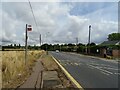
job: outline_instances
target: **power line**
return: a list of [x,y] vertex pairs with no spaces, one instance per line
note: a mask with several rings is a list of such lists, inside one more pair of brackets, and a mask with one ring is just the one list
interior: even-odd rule
[[35,16],[33,11],[32,6],[29,0],[28,0],[31,10],[33,17],[34,20],[37,28],[38,28]]

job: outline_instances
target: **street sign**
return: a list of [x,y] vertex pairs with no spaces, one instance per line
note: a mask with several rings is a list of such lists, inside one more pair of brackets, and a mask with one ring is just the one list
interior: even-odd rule
[[32,31],[32,26],[30,25],[27,26],[27,31]]

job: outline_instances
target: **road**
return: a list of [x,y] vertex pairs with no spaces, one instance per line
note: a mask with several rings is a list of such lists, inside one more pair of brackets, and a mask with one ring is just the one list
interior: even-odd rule
[[99,59],[95,58],[89,57],[78,54],[68,53],[62,52],[56,53],[58,52],[48,52],[52,55],[59,61],[68,72],[72,75],[74,79],[76,79],[77,82],[81,84],[80,85],[84,88],[118,88],[118,77],[120,74],[118,71],[118,63],[116,62],[102,60],[98,58]]

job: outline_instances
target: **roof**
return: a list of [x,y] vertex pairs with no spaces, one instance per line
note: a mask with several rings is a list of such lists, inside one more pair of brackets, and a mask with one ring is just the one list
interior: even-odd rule
[[120,44],[120,41],[116,40],[118,41],[105,41],[102,43],[100,44],[103,45],[116,45]]

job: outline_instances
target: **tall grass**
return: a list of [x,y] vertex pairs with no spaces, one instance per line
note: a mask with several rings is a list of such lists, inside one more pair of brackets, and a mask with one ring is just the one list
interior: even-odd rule
[[8,88],[8,87],[12,88],[15,86],[12,84],[18,83],[19,80],[17,79],[21,79],[25,77],[29,74],[32,69],[32,67],[34,64],[34,63],[40,56],[43,52],[44,51],[28,51],[28,60],[26,62],[27,64],[25,65],[25,52],[23,51],[3,51],[2,54],[2,84],[3,88]]

